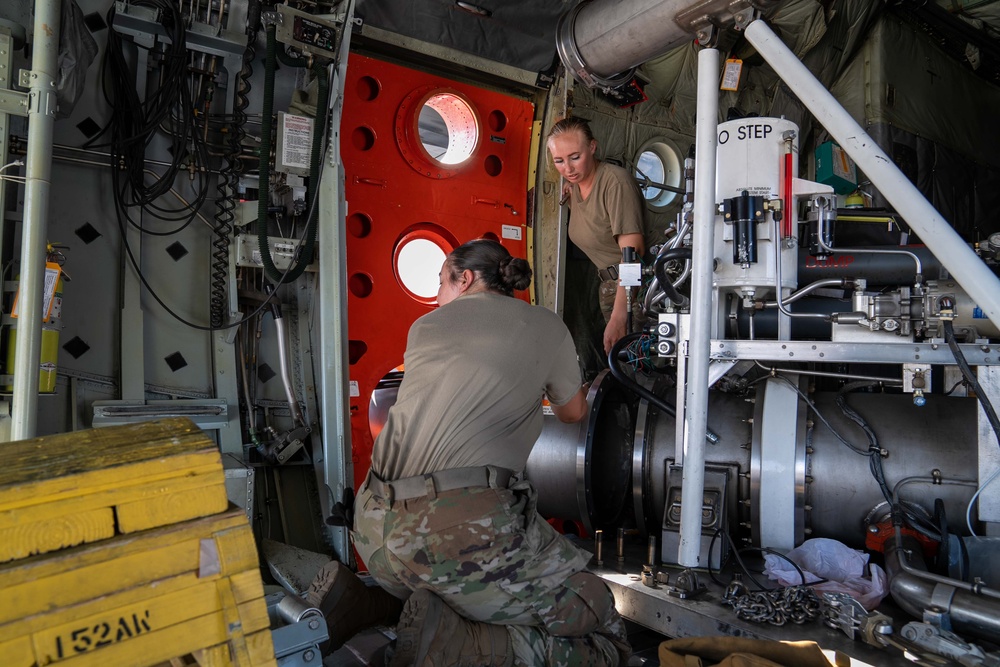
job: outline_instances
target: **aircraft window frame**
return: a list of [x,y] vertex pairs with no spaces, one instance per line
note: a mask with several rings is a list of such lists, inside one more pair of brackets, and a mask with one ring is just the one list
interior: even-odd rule
[[[406,96],[396,115],[395,132],[398,146],[411,167],[423,175],[433,178],[446,178],[456,175],[477,162],[486,133],[481,116],[472,100],[460,91],[438,85],[430,85],[416,89]],[[441,139],[446,136],[447,145],[442,145]]]
[[[664,137],[656,137],[644,143],[636,153],[633,163],[633,174],[636,178],[648,209],[659,212],[665,210],[677,202],[680,194],[666,190],[659,190],[651,186],[647,190],[642,190],[642,176],[638,171],[645,155],[650,153],[657,161],[658,170],[652,173],[648,167],[643,170],[648,178],[654,182],[661,182],[666,185],[681,187],[683,176],[683,158],[680,152],[672,141]],[[664,181],[657,181],[662,173]]]
[[[404,233],[393,246],[392,268],[394,276],[399,286],[408,297],[422,304],[437,306],[438,274],[447,256],[456,246],[455,242],[442,230],[435,225],[427,223]],[[440,264],[429,263],[426,257],[422,259],[413,258],[414,262],[413,267],[425,275],[417,277],[416,281],[434,285],[425,293],[418,291],[408,269],[400,266],[408,247],[412,248],[414,243],[430,243],[441,251]]]

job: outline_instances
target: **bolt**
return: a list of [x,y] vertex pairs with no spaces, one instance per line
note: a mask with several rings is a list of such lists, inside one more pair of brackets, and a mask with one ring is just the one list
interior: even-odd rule
[[316,630],[319,626],[319,621],[315,619],[311,619],[308,624],[308,627],[313,630]]
[[303,660],[308,663],[314,659],[315,655],[315,651],[311,650],[306,650],[303,654]]

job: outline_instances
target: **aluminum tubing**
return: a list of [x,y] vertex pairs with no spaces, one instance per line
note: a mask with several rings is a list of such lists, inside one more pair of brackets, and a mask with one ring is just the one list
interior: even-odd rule
[[755,20],[743,31],[747,39],[844,150],[922,239],[933,244],[932,250],[951,274],[970,294],[994,323],[1000,322],[1000,281],[876,143],[772,30],[763,20]]
[[677,412],[684,415],[686,429],[682,483],[682,500],[678,564],[687,567],[705,566],[701,561],[705,450],[706,442],[702,436],[707,430],[708,380],[712,336],[714,241],[719,89],[720,55],[718,49],[704,49],[698,55],[696,148],[691,307],[691,329],[687,373],[686,410]]
[[[932,601],[936,589],[941,585],[906,572],[902,568],[900,551],[908,551],[914,554],[922,554],[921,547],[914,538],[905,536],[898,545],[894,536],[886,542],[884,554],[890,592],[894,601],[905,611],[918,619],[923,617],[924,610],[933,606]],[[975,595],[969,591],[956,588],[947,611],[954,631],[994,642],[1000,634],[1000,605],[996,600]],[[918,559],[910,563],[910,567],[925,569],[924,564]]]
[[[712,22],[722,24],[730,20],[735,12],[753,6],[766,9],[779,4],[778,0],[737,0],[627,0],[596,0],[579,5],[560,22],[557,41],[576,53],[588,71],[600,77],[610,77],[646,62],[692,39],[699,26],[706,26]],[[564,63],[572,72],[577,69],[570,63]]]
[[[598,0],[580,5],[560,22],[557,42],[575,50],[586,69],[600,77],[610,77],[625,71],[692,39],[674,20],[675,14],[691,4],[689,0],[630,0],[626,3],[615,0]],[[568,69],[575,72],[577,67],[565,62]]]
[[36,433],[44,290],[46,252],[51,178],[54,121],[57,107],[55,82],[58,71],[57,61],[62,3],[58,0],[38,0],[35,4],[34,36],[32,46],[31,85],[29,96],[28,133],[23,231],[22,236],[18,344],[15,352],[11,439],[18,440],[34,437]]

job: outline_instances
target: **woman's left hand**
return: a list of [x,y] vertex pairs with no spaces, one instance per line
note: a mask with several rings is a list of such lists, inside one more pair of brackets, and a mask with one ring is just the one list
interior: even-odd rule
[[622,317],[618,318],[613,313],[605,329],[603,341],[604,342],[605,354],[610,354],[612,347],[622,338],[626,335],[626,318]]

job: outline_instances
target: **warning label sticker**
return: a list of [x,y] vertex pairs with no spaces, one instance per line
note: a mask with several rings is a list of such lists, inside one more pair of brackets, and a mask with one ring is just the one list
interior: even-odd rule
[[310,165],[311,140],[313,120],[306,117],[285,114],[283,124],[281,128],[282,136],[282,146],[281,161],[284,166],[295,168],[308,169]]

